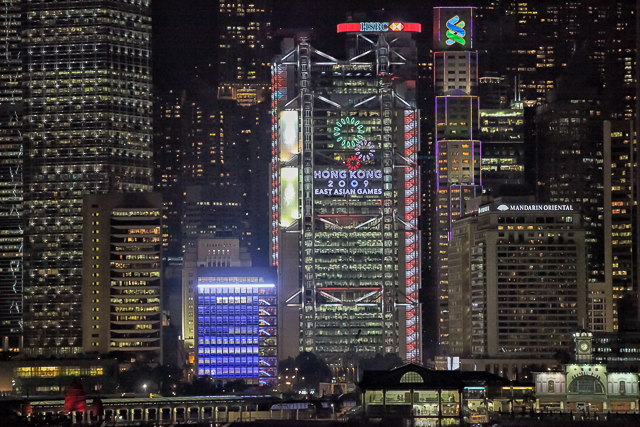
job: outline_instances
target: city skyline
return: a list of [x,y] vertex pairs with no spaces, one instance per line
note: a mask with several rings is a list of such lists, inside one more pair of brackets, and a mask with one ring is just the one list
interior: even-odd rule
[[[336,377],[353,381],[358,358],[395,355],[408,362],[477,367],[481,358],[495,375],[519,377],[530,368],[526,358],[572,352],[572,337],[580,328],[594,333],[594,340],[640,331],[638,269],[636,264],[638,152],[633,134],[636,98],[636,31],[631,0],[578,0],[567,4],[551,1],[482,0],[432,7],[413,0],[396,5],[358,0],[334,7],[323,2],[196,1],[180,6],[169,0],[110,0],[94,10],[72,4],[35,0],[12,4],[4,18],[0,118],[0,206],[3,249],[0,259],[0,350],[24,352],[28,357],[113,354],[132,360],[193,364],[189,378],[214,374],[224,381],[248,376],[254,384],[274,384],[279,360],[309,351],[326,360]],[[203,261],[193,252],[208,238],[217,255],[226,255],[217,238],[232,241],[238,260]]]

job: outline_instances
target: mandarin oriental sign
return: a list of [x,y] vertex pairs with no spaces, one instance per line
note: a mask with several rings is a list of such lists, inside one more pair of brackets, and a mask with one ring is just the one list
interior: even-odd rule
[[520,204],[514,205],[500,204],[496,209],[503,212],[508,211],[573,211],[572,205],[566,205],[544,204]]

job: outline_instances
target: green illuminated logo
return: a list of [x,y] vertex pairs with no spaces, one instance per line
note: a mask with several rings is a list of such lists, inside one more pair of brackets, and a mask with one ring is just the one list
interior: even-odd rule
[[451,46],[457,42],[463,45],[467,44],[465,38],[466,32],[464,29],[465,25],[465,21],[460,21],[458,14],[446,22],[446,26],[448,29],[446,33],[448,40],[446,40],[446,44]]

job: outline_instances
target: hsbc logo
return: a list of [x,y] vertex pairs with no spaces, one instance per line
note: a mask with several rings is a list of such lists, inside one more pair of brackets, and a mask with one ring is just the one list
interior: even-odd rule
[[388,31],[404,31],[404,24],[402,23],[373,22],[363,22],[359,25],[361,26],[361,31],[387,32]]

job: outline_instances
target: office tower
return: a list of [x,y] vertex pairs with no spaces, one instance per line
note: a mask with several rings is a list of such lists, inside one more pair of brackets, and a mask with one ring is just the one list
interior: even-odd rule
[[162,267],[162,199],[159,193],[109,193],[85,195],[83,199],[83,225],[84,243],[82,247],[84,253],[82,270],[84,281],[81,295],[82,303],[83,352],[96,354],[121,353],[148,361],[162,361]]
[[187,122],[182,152],[183,162],[183,201],[182,236],[184,249],[196,244],[199,236],[208,235],[219,237],[238,238],[246,231],[243,221],[244,213],[243,195],[248,172],[245,168],[238,167],[237,162],[246,162],[246,154],[241,151],[243,147],[235,143],[229,132],[224,129],[225,121],[232,119],[219,109],[215,100],[209,92],[209,102],[206,95],[190,99],[183,113]]
[[481,206],[477,214],[467,216],[454,222],[450,246],[449,303],[450,309],[449,344],[450,354],[497,358],[537,356],[550,357],[559,349],[570,349],[572,333],[586,322],[585,232],[578,212],[569,205],[523,203],[505,200]]
[[242,218],[244,230],[240,236],[252,257],[254,265],[265,266],[269,265],[268,256],[269,235],[265,226],[268,222],[269,202],[269,175],[268,160],[270,156],[270,123],[268,98],[271,78],[272,34],[271,16],[272,12],[269,0],[242,0],[232,3],[219,0],[220,6],[218,17],[219,46],[218,55],[218,105],[220,117],[224,114],[224,123],[221,119],[221,128],[224,132],[228,149],[236,145],[246,160],[243,170],[244,174],[240,179],[243,183],[242,192]]
[[185,347],[190,354],[190,363],[194,363],[195,357],[195,341],[196,310],[195,305],[196,281],[192,278],[197,276],[197,268],[202,267],[252,267],[252,262],[246,248],[240,246],[240,240],[232,238],[228,239],[209,236],[202,236],[197,239],[197,245],[190,246],[185,253],[182,274],[182,335]]
[[603,206],[602,143],[602,83],[594,63],[587,58],[587,53],[582,50],[577,52],[557,80],[555,88],[547,94],[547,99],[538,109],[536,118],[538,131],[537,140],[537,178],[538,186],[537,195],[538,201],[556,204],[570,204],[580,212],[586,230],[588,262],[588,282],[604,282],[602,212]]
[[269,84],[270,78],[270,69],[271,11],[266,0],[241,0],[231,3],[219,0],[218,27],[218,79],[220,92],[235,99],[241,98],[243,93],[255,85]]
[[494,196],[516,195],[525,193],[525,156],[527,152],[525,145],[524,108],[505,108],[503,109],[480,109],[480,138],[482,142],[482,184],[484,193]]
[[269,174],[268,161],[270,154],[269,104],[268,100],[271,74],[272,38],[271,9],[269,0],[242,0],[232,3],[219,0],[220,6],[218,17],[219,48],[218,53],[218,98],[219,115],[225,114],[222,126],[228,147],[237,146],[246,162],[241,169],[244,175],[239,178],[244,185],[241,189],[242,205],[242,233],[237,235],[252,256],[252,262],[257,266],[269,266],[268,255],[269,236],[267,228],[269,207]]
[[437,260],[438,316],[440,343],[445,349],[448,344],[448,327],[449,323],[448,300],[448,244],[451,237],[452,224],[464,211],[466,201],[482,194],[481,155],[481,144],[479,139],[479,99],[476,95],[478,80],[477,66],[478,56],[474,45],[473,22],[475,9],[470,7],[458,8],[443,7],[434,9],[434,69],[436,117],[435,137],[436,151],[437,184],[435,210],[435,248]]
[[421,210],[419,228],[421,232],[421,259],[422,277],[421,296],[423,327],[423,359],[433,358],[433,352],[437,346],[437,325],[435,318],[431,319],[437,303],[435,287],[431,285],[434,281],[435,270],[434,265],[434,224],[433,205],[436,199],[435,195],[436,187],[436,171],[434,167],[436,156],[434,138],[434,125],[433,116],[434,112],[433,93],[434,86],[433,75],[433,57],[430,51],[419,51],[418,55],[419,61],[418,65],[417,98],[416,104],[420,111],[420,150],[418,154],[418,163],[420,170]]
[[[269,266],[268,256],[269,234],[266,225],[269,221],[269,194],[270,122],[268,95],[270,87],[272,46],[271,9],[269,0],[246,0],[230,3],[220,0],[218,19],[219,46],[218,55],[217,107],[220,118],[220,129],[224,134],[227,150],[234,148],[239,151],[243,162],[240,167],[227,155],[227,166],[235,167],[240,184],[239,193],[241,212],[236,218],[236,227],[241,231],[233,236],[241,238],[241,244],[246,247],[251,255],[253,264],[257,266]],[[229,211],[230,215],[234,215],[232,207]]]
[[83,195],[93,193],[151,191],[151,74],[150,40],[151,34],[150,1],[99,1],[91,8],[83,3],[33,1],[23,4],[22,41],[23,74],[24,208],[25,235],[24,248],[24,346],[27,354],[69,354],[82,352],[83,250]]
[[195,87],[188,93],[182,113],[185,127],[181,154],[183,176],[182,191],[183,203],[182,230],[183,250],[195,245],[199,236],[208,235],[224,238],[237,238],[251,254],[255,265],[268,265],[268,230],[263,226],[268,222],[269,140],[269,104],[267,100],[270,87],[271,12],[265,0],[243,1],[233,3],[220,2],[217,17],[217,65],[198,70]]
[[182,157],[185,126],[186,92],[169,90],[159,94],[154,101],[153,149],[154,169],[154,185],[156,190],[163,195],[163,256],[174,258],[182,255],[183,182]]
[[251,260],[246,248],[240,247],[238,239],[221,239],[201,237],[198,241],[197,250],[194,246],[187,251],[183,273],[183,335],[191,363],[196,363],[198,376],[207,376],[215,380],[225,381],[243,379],[249,384],[272,385],[277,379],[277,341],[278,332],[276,322],[277,311],[276,276],[274,268],[251,267]]
[[272,122],[273,126],[272,190],[272,264],[278,267],[280,304],[278,324],[284,327],[279,342],[280,357],[294,356],[301,351],[311,351],[326,359],[332,368],[350,367],[357,357],[397,353],[404,359],[417,362],[421,360],[421,330],[418,292],[420,281],[420,241],[417,223],[420,210],[419,171],[416,162],[419,145],[419,113],[416,107],[416,45],[410,34],[420,31],[420,24],[395,22],[350,22],[338,25],[338,32],[347,35],[347,60],[339,60],[312,47],[304,36],[283,43],[283,54],[276,59],[273,68]]
[[22,117],[22,67],[20,45],[21,14],[20,3],[16,1],[4,3],[4,11],[0,17],[0,76],[0,195],[0,232],[2,239],[0,246],[0,340],[0,350],[5,351],[20,351],[22,347],[23,281],[23,165],[24,147],[21,133]]
[[636,33],[635,28],[635,3],[627,0],[579,0],[568,2],[559,2],[551,0],[521,1],[510,0],[498,1],[488,0],[479,10],[479,26],[483,44],[491,53],[482,57],[482,68],[495,70],[516,82],[517,93],[521,100],[536,103],[544,101],[548,91],[554,88],[556,79],[567,65],[574,52],[584,48],[595,63],[599,73],[607,85],[604,102],[604,112],[614,118],[631,118],[634,106]]
[[634,263],[633,244],[634,205],[635,201],[634,186],[634,167],[632,163],[637,156],[633,122],[628,120],[603,121],[603,166],[604,218],[603,222],[604,264],[604,286],[590,292],[590,330],[596,332],[609,332],[625,328],[629,329],[635,317],[629,311],[635,311],[637,302],[637,290],[635,278],[637,273]]
[[268,231],[265,227],[268,202],[267,192],[268,188],[266,153],[266,129],[268,121],[267,109],[269,103],[263,102],[250,106],[243,106],[232,100],[219,100],[208,90],[189,97],[183,112],[186,123],[182,152],[183,172],[183,200],[182,237],[185,248],[195,244],[199,236],[210,235],[221,238],[239,238],[242,246],[247,248],[258,265],[264,265],[267,261],[267,238]]
[[482,77],[479,78],[478,93],[480,97],[481,104],[480,105],[482,109],[505,109],[511,107],[511,101],[514,101],[514,96],[512,87],[504,76],[499,76],[491,72],[485,72]]

